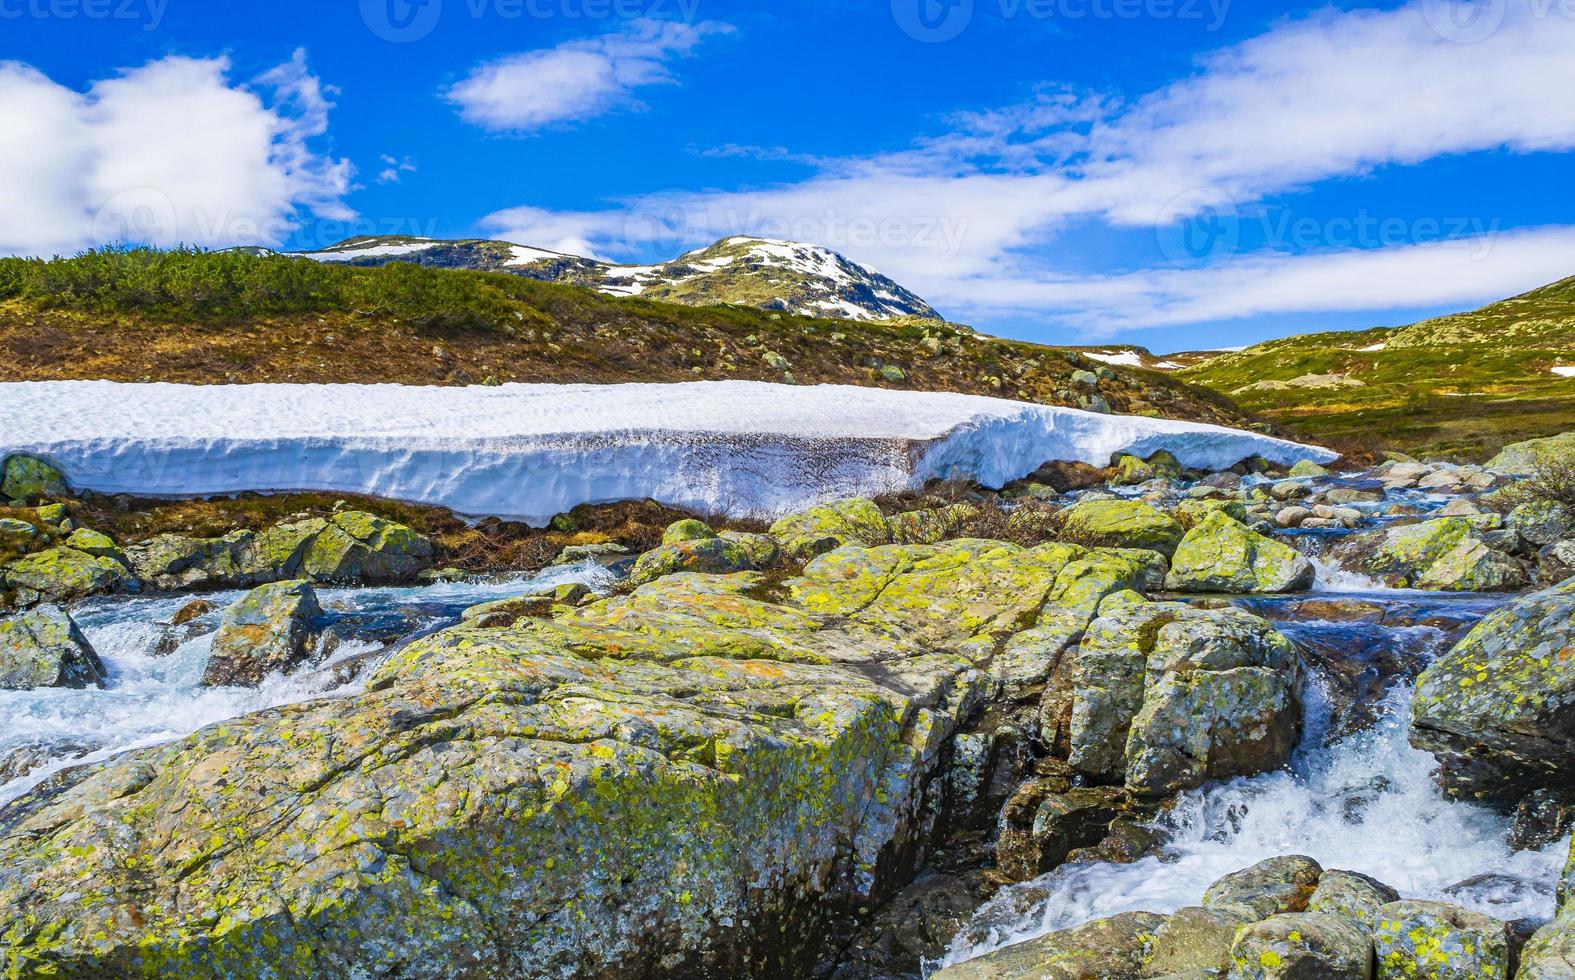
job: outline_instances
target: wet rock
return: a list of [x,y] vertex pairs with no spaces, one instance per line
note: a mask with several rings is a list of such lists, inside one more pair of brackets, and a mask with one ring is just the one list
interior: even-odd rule
[[1230,966],[1232,948],[1237,931],[1256,920],[1246,909],[1230,907],[1222,908],[1187,907],[1179,910],[1168,918],[1156,931],[1144,975],[1153,977],[1197,971],[1214,971],[1205,975],[1222,976]]
[[194,599],[180,608],[170,620],[170,625],[178,627],[186,625],[217,610],[217,606],[213,602],[203,599]]
[[819,506],[782,518],[771,526],[770,535],[780,542],[785,554],[794,559],[808,559],[848,544],[874,546],[892,543],[891,530],[878,506],[868,498],[849,498]]
[[0,501],[16,501],[35,502],[43,498],[65,496],[70,492],[64,476],[57,468],[42,460],[31,456],[16,454],[6,458],[0,473]]
[[1512,966],[1506,925],[1501,921],[1448,904],[1428,901],[1399,901],[1380,908],[1373,934],[1380,977],[1427,978],[1434,980],[1508,980]]
[[92,739],[73,739],[60,741],[34,742],[18,745],[0,746],[0,784],[27,776],[37,770],[57,762],[75,760],[104,748],[104,744]]
[[1066,537],[1080,543],[1116,548],[1153,550],[1169,557],[1180,543],[1185,532],[1174,519],[1146,503],[1122,500],[1093,500],[1081,502],[1063,512],[1063,532]]
[[1074,849],[1096,846],[1106,837],[1110,826],[1128,804],[1126,794],[1118,788],[1094,787],[1052,791],[1045,784],[1031,782],[1022,786],[1002,810],[996,851],[997,867],[1009,880],[1024,881],[1060,866]]
[[1373,976],[1373,944],[1367,933],[1350,920],[1324,913],[1307,912],[1277,915],[1245,927],[1236,936],[1231,953],[1231,966],[1226,976],[1232,980],[1258,980],[1262,978],[1293,978],[1304,980],[1367,980]]
[[1355,921],[1369,929],[1374,927],[1377,913],[1385,906],[1398,901],[1401,897],[1396,890],[1373,878],[1356,872],[1326,869],[1319,877],[1317,886],[1307,903],[1307,911],[1327,913]]
[[831,980],[903,980],[920,974],[922,962],[939,959],[946,951],[948,942],[964,927],[979,899],[972,886],[960,876],[928,872],[919,877],[880,909],[860,932],[843,956],[839,968],[832,973]]
[[111,558],[96,556],[67,547],[57,547],[34,553],[0,567],[0,584],[7,588],[25,591],[52,601],[68,602],[94,595],[127,591],[136,587],[136,581],[124,565]]
[[1296,855],[1268,859],[1249,868],[1224,876],[1209,886],[1202,902],[1204,907],[1218,909],[1239,907],[1250,911],[1256,919],[1266,919],[1277,914],[1304,912],[1315,891],[1322,873],[1322,867],[1312,858]]
[[1235,594],[1292,592],[1310,588],[1314,580],[1314,569],[1308,558],[1288,545],[1260,535],[1223,513],[1215,512],[1188,532],[1174,553],[1166,586],[1174,592],[1214,592]]
[[1026,942],[1004,948],[933,974],[931,980],[1102,980],[1143,975],[1143,965],[1152,936],[1165,921],[1165,916],[1136,912],[1097,920],[1075,928],[1051,933]]
[[1575,780],[1575,658],[1568,654],[1575,641],[1575,579],[1563,585],[1516,600],[1483,621],[1463,641],[1421,674],[1413,704],[1411,742],[1439,758],[1444,787],[1454,795],[1514,803],[1537,788],[1565,789]]
[[1440,591],[1515,591],[1530,584],[1530,577],[1522,564],[1489,548],[1484,540],[1467,539],[1462,541],[1432,564],[1418,577],[1415,584],[1419,589]]
[[58,606],[44,605],[0,620],[0,690],[31,690],[41,688],[83,688],[102,685],[105,674],[103,665],[89,642],[68,614]]
[[1145,795],[1167,795],[1212,779],[1253,773],[1280,766],[1288,758],[1300,723],[1299,664],[1294,646],[1261,619],[1235,610],[1203,610],[1176,603],[1150,604],[1134,594],[1119,594],[1105,600],[1074,656],[1067,657],[1057,681],[1045,695],[1046,702],[1067,699],[1068,761],[1081,773],[1100,780],[1123,780],[1129,789]]
[[1575,823],[1575,806],[1549,789],[1538,789],[1529,794],[1517,805],[1510,838],[1511,846],[1517,849],[1538,849],[1564,837]]
[[723,574],[754,570],[750,552],[741,544],[715,537],[701,539],[691,539],[661,546],[640,556],[629,576],[630,583],[637,586],[674,573],[687,572]]
[[304,580],[268,584],[253,590],[226,609],[212,642],[212,650],[202,683],[211,686],[255,685],[270,673],[294,666],[307,656],[314,623],[322,614],[314,589]]

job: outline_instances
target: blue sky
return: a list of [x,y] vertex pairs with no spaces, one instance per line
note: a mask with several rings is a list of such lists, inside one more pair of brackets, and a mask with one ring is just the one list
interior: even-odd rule
[[275,0],[267,5],[205,0],[0,0],[0,128],[14,136],[0,150],[0,252],[50,255],[115,240],[320,247],[353,233],[494,237],[625,261],[650,261],[736,233],[819,241],[894,276],[952,317],[994,333],[1052,342],[1133,342],[1161,351],[1234,345],[1305,330],[1400,323],[1489,301],[1575,273],[1575,203],[1568,189],[1575,111],[1575,7],[1565,0],[1442,0],[1302,7],[1231,0],[778,0]]

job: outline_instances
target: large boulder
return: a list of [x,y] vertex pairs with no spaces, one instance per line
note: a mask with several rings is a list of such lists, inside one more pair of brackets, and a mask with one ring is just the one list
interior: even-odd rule
[[1284,765],[1294,747],[1301,720],[1300,664],[1294,645],[1263,620],[1237,610],[1203,610],[1177,603],[1154,604],[1128,593],[1106,599],[1074,655],[1064,659],[1059,675],[1045,695],[1050,742],[1063,732],[1072,766],[1092,779],[1124,781],[1128,789],[1143,795],[1167,795],[1216,779],[1259,772]]
[[665,576],[681,572],[720,574],[755,570],[751,552],[741,544],[714,536],[707,538],[689,539],[663,545],[641,555],[630,573],[629,580],[632,585],[642,585]]
[[126,560],[139,579],[150,588],[159,591],[174,591],[186,588],[219,588],[254,584],[247,568],[255,535],[250,531],[240,531],[218,538],[199,538],[174,534],[163,534],[128,546],[125,550]]
[[1511,476],[1529,477],[1534,475],[1541,467],[1551,464],[1556,465],[1575,461],[1575,431],[1551,437],[1520,442],[1507,446],[1487,464],[1487,469],[1495,473]]
[[1297,855],[1287,855],[1264,860],[1255,865],[1227,875],[1212,883],[1205,892],[1203,906],[1209,908],[1239,908],[1248,910],[1256,921],[1282,914],[1306,911],[1323,873],[1322,867],[1313,858]]
[[212,686],[255,685],[272,672],[289,669],[307,656],[314,623],[323,614],[311,584],[303,580],[267,584],[256,588],[227,608],[213,637],[210,657],[203,676],[203,683]]
[[1379,911],[1389,904],[1400,900],[1400,896],[1395,889],[1369,876],[1350,871],[1326,870],[1319,876],[1317,886],[1307,904],[1307,911],[1335,914],[1358,922],[1369,929],[1375,927]]
[[58,607],[45,605],[0,620],[0,690],[30,690],[40,688],[83,688],[102,684],[105,676],[104,667],[92,646],[68,614]]
[[1167,587],[1174,591],[1242,594],[1249,593],[1279,593],[1304,590],[1313,586],[1315,571],[1309,559],[1290,546],[1257,533],[1222,512],[1217,511],[1209,514],[1186,534],[1172,557]]
[[801,560],[811,558],[848,544],[873,546],[892,543],[891,530],[879,507],[869,498],[848,498],[813,507],[782,518],[772,525],[769,533],[781,543],[783,550],[789,557]]
[[1414,583],[1417,588],[1435,591],[1515,591],[1530,584],[1530,576],[1525,566],[1515,560],[1488,547],[1484,541],[1472,537],[1462,541],[1426,568]]
[[92,595],[124,591],[135,587],[136,581],[130,571],[114,558],[95,555],[68,547],[55,547],[30,554],[0,567],[0,586],[51,601],[70,602]]
[[1490,798],[1512,803],[1539,786],[1563,789],[1575,784],[1575,658],[1569,654],[1575,642],[1575,583],[1575,578],[1557,587],[1516,600],[1483,620],[1464,640],[1421,673],[1413,704],[1410,741],[1440,759],[1442,780],[1449,791],[1466,799]]
[[407,644],[368,678],[366,693],[263,710],[166,744],[75,769],[7,806],[0,844],[0,961],[24,975],[254,976],[743,976],[803,973],[861,907],[873,905],[911,875],[931,829],[951,738],[1000,686],[990,675],[1007,644],[1052,612],[1057,579],[1086,553],[1060,544],[1031,549],[988,540],[839,550],[767,593],[762,575],[677,575],[548,619],[525,618],[505,629],[466,623]]
[[1147,503],[1129,500],[1091,500],[1077,503],[1062,513],[1063,536],[1078,543],[1103,547],[1154,550],[1168,557],[1174,553],[1184,535],[1181,525],[1172,518]]
[[1511,977],[1512,961],[1508,931],[1505,922],[1449,904],[1429,901],[1397,901],[1379,909],[1373,933],[1380,978],[1421,978],[1425,980],[1507,980]]
[[11,501],[33,502],[43,498],[64,496],[70,491],[62,473],[49,463],[31,456],[17,454],[6,458],[0,471],[0,503]]
[[1001,949],[932,974],[930,980],[1095,980],[1143,976],[1149,944],[1155,932],[1165,921],[1164,916],[1141,912],[1133,912],[1094,921]]
[[[394,582],[410,580],[430,566],[435,549],[429,540],[405,525],[361,511],[344,511],[334,515],[313,538],[302,555],[300,573],[316,582]],[[280,569],[280,574],[292,574],[288,570]]]
[[1396,587],[1412,587],[1441,591],[1499,590],[1520,588],[1529,582],[1525,569],[1512,559],[1489,547],[1486,537],[1503,522],[1496,514],[1471,517],[1445,517],[1357,535],[1334,550],[1337,558]]

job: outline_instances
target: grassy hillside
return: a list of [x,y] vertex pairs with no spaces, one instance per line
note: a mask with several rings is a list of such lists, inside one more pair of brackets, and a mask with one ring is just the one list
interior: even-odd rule
[[1350,444],[1367,440],[1417,452],[1462,457],[1487,456],[1506,443],[1575,429],[1575,379],[1553,373],[1555,366],[1575,366],[1575,282],[1572,278],[1478,310],[1434,319],[1401,328],[1305,335],[1263,344],[1179,371],[1179,377],[1211,387],[1301,436]]
[[[98,251],[55,261],[0,259],[0,381],[62,379],[161,380],[193,383],[256,382],[394,382],[412,384],[673,381],[732,378],[956,391],[1071,406],[1088,391],[1073,379],[1074,372],[1101,367],[1070,351],[986,338],[960,326],[918,319],[874,323],[805,318],[742,307],[692,307],[600,294],[587,289],[494,273],[426,268],[401,263],[371,269],[239,252]],[[1119,367],[1098,389],[1116,411],[1237,424],[1251,421],[1225,398],[1154,372]]]

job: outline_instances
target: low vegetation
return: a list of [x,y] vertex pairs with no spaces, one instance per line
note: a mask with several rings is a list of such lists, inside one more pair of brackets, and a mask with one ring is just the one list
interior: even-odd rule
[[1129,369],[1106,373],[1094,390],[1076,374],[1102,368],[1073,351],[981,337],[965,327],[919,319],[874,323],[809,318],[736,306],[695,307],[602,295],[588,289],[495,273],[426,268],[399,263],[373,268],[323,264],[300,258],[192,251],[104,250],[52,261],[0,259],[0,381],[97,379],[196,383],[377,382],[420,384],[665,382],[730,379],[960,391],[1058,405],[1076,405],[1096,393],[1116,411],[1239,425],[1253,422],[1224,397],[1155,372]]

